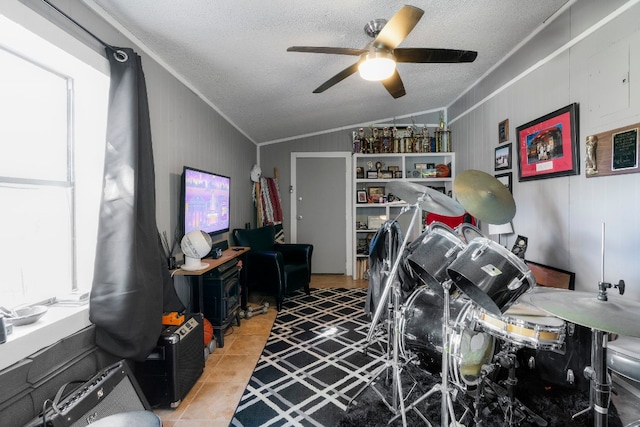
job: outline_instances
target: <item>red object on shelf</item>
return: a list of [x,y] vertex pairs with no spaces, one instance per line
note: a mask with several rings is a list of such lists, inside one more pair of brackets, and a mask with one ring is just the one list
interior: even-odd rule
[[463,215],[454,217],[441,215],[434,213],[428,213],[425,222],[427,226],[433,222],[439,222],[444,224],[448,226],[452,229],[464,223],[468,223],[475,226],[477,221],[476,222],[476,218],[467,212]]

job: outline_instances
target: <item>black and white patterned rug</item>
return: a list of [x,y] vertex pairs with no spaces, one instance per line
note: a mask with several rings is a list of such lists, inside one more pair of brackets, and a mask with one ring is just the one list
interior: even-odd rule
[[234,415],[231,425],[249,427],[264,425],[275,426],[292,425],[315,426],[333,426],[343,417],[349,401],[368,380],[371,373],[384,363],[381,351],[372,346],[366,355],[362,353],[371,322],[364,312],[366,289],[311,289],[311,296],[299,293],[285,300],[282,310],[278,313],[269,338]]
[[[364,387],[375,372],[385,364],[386,354],[376,340],[363,354],[371,319],[363,312],[367,289],[312,289],[310,296],[300,293],[286,299],[282,310],[278,313],[269,338],[240,401],[230,425],[236,427],[277,426],[385,426],[394,415],[380,397],[380,392],[390,404],[393,400],[389,385],[381,375],[375,386]],[[593,420],[588,416],[572,419],[572,415],[589,405],[589,391],[559,388],[526,373],[518,379],[517,396],[534,415],[539,415],[546,420],[539,424],[531,417],[522,418],[515,424],[505,422],[505,410],[499,407],[497,397],[488,401],[480,415],[485,427],[512,425],[527,427],[544,425],[553,426],[576,426],[593,425]],[[407,364],[402,371],[402,383],[407,405],[430,390],[440,379],[439,373],[431,373],[418,366]],[[435,425],[440,425],[440,392],[420,403],[419,410]],[[463,392],[455,406],[458,418],[467,407],[473,411],[474,405]],[[415,411],[407,411],[407,425],[426,425]],[[623,426],[612,404],[609,410],[609,426]],[[467,426],[475,425],[472,412],[463,420]],[[402,419],[397,419],[391,426],[402,426]],[[360,392],[353,405],[348,406],[349,401]]]

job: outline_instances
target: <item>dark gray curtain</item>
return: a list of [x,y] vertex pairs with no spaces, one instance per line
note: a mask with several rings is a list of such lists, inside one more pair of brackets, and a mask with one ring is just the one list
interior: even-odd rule
[[179,310],[183,308],[177,299],[162,250],[156,223],[155,176],[146,86],[140,58],[131,48],[107,49],[111,72],[104,178],[93,285],[90,302],[90,319],[96,326],[96,341],[100,347],[113,354],[126,359],[144,360],[156,344],[161,331],[162,313],[166,308]]

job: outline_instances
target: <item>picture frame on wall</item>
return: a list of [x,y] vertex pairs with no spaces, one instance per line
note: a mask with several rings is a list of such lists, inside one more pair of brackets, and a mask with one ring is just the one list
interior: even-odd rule
[[516,128],[518,163],[518,175],[519,181],[526,181],[573,175],[577,175],[579,171],[578,142],[578,105],[573,103],[546,115],[522,125]]
[[495,178],[504,185],[509,191],[509,192],[513,194],[512,187],[512,172],[506,172],[508,173],[497,174],[496,173]]
[[506,142],[509,140],[509,120],[505,119],[498,124],[498,134],[499,144]]
[[512,144],[510,143],[508,144],[502,145],[495,148],[494,153],[494,171],[512,169]]

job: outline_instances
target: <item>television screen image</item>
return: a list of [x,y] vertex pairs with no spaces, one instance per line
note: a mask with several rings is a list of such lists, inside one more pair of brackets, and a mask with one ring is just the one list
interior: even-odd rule
[[184,166],[183,178],[182,199],[182,209],[184,234],[194,230],[202,230],[212,235],[229,231],[230,187],[230,178],[225,176],[212,173]]

